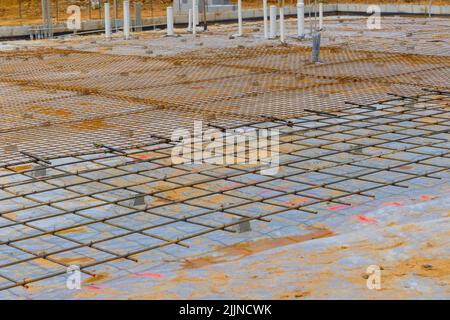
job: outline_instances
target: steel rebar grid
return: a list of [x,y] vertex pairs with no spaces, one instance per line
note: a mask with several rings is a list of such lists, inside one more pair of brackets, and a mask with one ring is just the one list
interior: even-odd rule
[[[424,161],[427,159],[439,157],[435,155],[429,155],[429,157],[416,161],[417,162]],[[423,175],[416,175],[412,177],[409,177],[411,178],[403,181],[405,181],[416,178],[419,176],[427,176],[427,174]],[[339,197],[334,197],[336,198],[322,199],[322,201],[328,201],[336,199],[339,199]],[[417,137],[417,135],[413,136],[407,136],[402,139],[403,140],[409,139],[410,138]],[[384,115],[380,115],[382,116],[374,117],[374,119],[377,118],[379,119],[386,118]],[[439,133],[432,131],[430,131],[429,134],[431,136]],[[322,135],[328,135],[333,133],[335,131],[329,131]],[[446,167],[445,166],[438,169],[436,170],[442,171],[440,170],[445,170],[448,168]],[[373,112],[373,110],[368,110],[366,108],[364,112],[367,113]],[[420,125],[420,122],[417,126],[417,128],[419,128],[425,126],[427,125]],[[408,149],[407,150],[419,147],[416,145],[413,146]],[[386,131],[380,130],[380,134],[385,133],[386,133]],[[337,162],[336,165],[341,165],[344,163],[340,162]],[[404,113],[404,112],[398,112],[397,115],[405,114]],[[402,122],[401,119],[393,121],[394,122]],[[343,180],[348,179],[351,177],[346,177],[345,174]],[[413,118],[416,119],[421,118],[420,116],[417,116]],[[405,129],[404,127],[401,127],[400,130],[401,131]],[[202,182],[203,181],[197,181],[196,184],[198,184]],[[129,255],[125,255],[124,257],[128,257],[132,254],[127,254]],[[249,217],[247,218],[243,218],[246,219],[255,219],[250,217]],[[375,126],[380,125],[376,123],[375,124],[371,126]],[[359,148],[363,147],[366,145],[360,145]],[[441,112],[438,114],[445,114],[445,112]],[[386,143],[386,141],[381,142],[383,143],[380,142],[380,144]],[[330,145],[334,144],[336,142],[331,142]],[[348,194],[341,196],[342,197],[348,196]],[[354,138],[356,139],[361,137],[359,136],[358,136]],[[287,210],[291,210],[292,208],[291,206],[289,209],[285,209]],[[230,209],[226,208],[225,208],[224,212],[225,211]],[[359,127],[355,125],[354,129]],[[205,214],[209,214],[213,212],[208,212]],[[429,108],[421,108],[426,110]],[[353,180],[355,177],[356,176],[352,176]],[[49,253],[48,256],[49,256],[53,253]],[[415,111],[417,111],[417,109],[412,109]],[[99,242],[106,241],[107,240],[103,240]],[[349,139],[348,141],[353,141],[350,139]],[[392,170],[392,168],[389,168],[389,170]],[[387,184],[382,185],[385,186],[389,184]],[[153,208],[151,208],[147,210],[151,210]],[[150,229],[154,227],[151,227],[147,229]],[[287,194],[292,194],[290,193],[284,193]],[[184,200],[180,202],[187,201],[185,200]],[[332,125],[328,125],[331,127],[332,127]],[[449,130],[445,131],[444,129],[444,132],[446,132]],[[404,163],[400,165],[405,165]],[[379,186],[377,188],[381,187],[383,186]],[[436,171],[432,172],[435,173],[436,173]],[[392,108],[396,108],[398,107],[394,107]],[[186,218],[184,219],[188,219],[190,218]],[[192,199],[191,197],[189,200]],[[240,203],[238,206],[241,205]],[[2,215],[5,214],[4,212]],[[47,218],[47,215],[46,217],[43,218]],[[225,229],[226,227],[222,228]],[[35,236],[38,237],[39,235]],[[84,267],[87,268],[88,266]],[[327,119],[326,116],[325,119]],[[349,125],[347,124],[346,124],[347,126]],[[329,159],[326,160],[329,161]],[[392,131],[395,132],[397,131]],[[399,140],[401,139],[396,139]],[[347,143],[347,140],[345,140],[346,141]],[[312,170],[315,171],[317,170]],[[337,174],[332,174],[335,175]]]

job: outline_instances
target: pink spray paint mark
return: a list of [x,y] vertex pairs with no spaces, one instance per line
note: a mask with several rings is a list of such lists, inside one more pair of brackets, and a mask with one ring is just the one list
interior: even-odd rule
[[132,157],[136,158],[135,161],[137,161],[137,159],[146,160],[150,159],[152,157],[148,155],[135,155]]
[[343,209],[348,207],[350,206],[346,205],[340,204],[341,205],[337,205],[326,208],[329,210],[335,211]]
[[398,207],[404,206],[404,203],[402,202],[390,202],[385,204],[387,205],[385,206],[389,206]]
[[431,200],[435,198],[434,196],[425,195],[421,195],[423,196],[420,196],[420,200],[427,201]]
[[359,215],[355,217],[361,222],[376,222],[377,220],[373,218],[368,217],[363,215]]
[[103,287],[96,285],[88,285],[86,286],[83,287],[90,290],[99,290],[103,288]]
[[162,276],[163,275],[149,272],[143,272],[141,273],[134,273],[130,275],[133,277],[148,277],[157,278],[161,278]]

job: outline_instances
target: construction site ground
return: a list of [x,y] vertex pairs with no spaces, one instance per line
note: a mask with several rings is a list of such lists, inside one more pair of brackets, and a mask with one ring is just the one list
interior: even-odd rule
[[[176,29],[176,37],[166,37],[163,30],[134,33],[129,41],[119,32],[109,41],[101,35],[67,37],[63,39],[7,42],[0,44],[0,241],[0,299],[325,299],[449,298],[449,247],[450,135],[450,19],[446,17],[383,17],[380,30],[367,30],[366,17],[329,16],[324,19],[320,63],[311,63],[311,39],[296,39],[296,19],[286,19],[286,43],[264,39],[261,21],[244,22],[244,36],[236,38],[236,24],[212,25],[195,37],[184,29]],[[262,164],[172,164],[171,155],[176,142],[171,139],[174,129],[193,130],[194,121],[202,121],[203,129],[277,129],[280,133],[280,167],[276,176],[261,175]],[[68,266],[80,265],[83,280],[80,291],[66,288]],[[367,289],[367,268],[372,265],[381,267],[381,290]]]

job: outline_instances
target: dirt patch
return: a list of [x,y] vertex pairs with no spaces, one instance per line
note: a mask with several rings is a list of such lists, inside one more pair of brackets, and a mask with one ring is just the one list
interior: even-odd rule
[[103,119],[95,119],[91,120],[88,120],[82,121],[71,125],[69,126],[76,129],[89,130],[105,129],[114,127],[113,125],[109,124]]
[[15,172],[22,172],[27,171],[33,169],[33,166],[31,165],[19,165],[21,166],[17,166],[9,168],[11,170]]
[[67,230],[59,231],[58,234],[60,234],[74,233],[81,232],[86,232],[87,230],[87,228],[85,227],[76,227],[78,228],[65,229]]
[[83,284],[87,285],[97,283],[111,278],[111,276],[106,272],[101,272],[97,274],[88,278],[83,281]]
[[435,257],[429,258],[417,255],[408,259],[400,261],[396,264],[385,267],[382,273],[383,282],[389,285],[394,284],[397,279],[408,275],[412,275],[431,278],[435,280],[441,281],[447,285],[450,285],[450,276],[448,271],[450,270],[450,258],[446,257]]
[[310,233],[299,235],[274,238],[266,238],[254,241],[244,242],[229,246],[214,248],[220,254],[217,256],[203,256],[186,260],[182,263],[182,267],[186,269],[194,269],[216,264],[239,260],[248,256],[275,248],[285,246],[292,244],[335,235],[332,231],[325,229],[321,229]]
[[70,111],[62,109],[44,107],[36,106],[31,106],[26,110],[30,112],[35,112],[41,114],[50,116],[54,116],[63,118],[67,118],[73,115],[71,114],[74,114]]
[[53,259],[60,262],[70,265],[82,265],[90,263],[95,261],[95,259],[88,257],[75,257],[71,258],[67,257],[54,257]]

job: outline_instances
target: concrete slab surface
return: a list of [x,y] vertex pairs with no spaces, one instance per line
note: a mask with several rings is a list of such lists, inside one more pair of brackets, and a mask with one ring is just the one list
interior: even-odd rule
[[[441,18],[384,17],[382,30],[366,30],[364,17],[326,17],[320,63],[311,63],[310,38],[295,39],[296,19],[287,20],[287,43],[263,39],[260,21],[245,22],[245,36],[231,37],[236,25],[218,25],[196,38],[179,29],[179,37],[164,37],[162,32],[137,32],[130,41],[117,34],[108,42],[100,36],[72,37],[67,39],[10,42],[15,49],[0,50],[0,150],[0,299],[363,299],[449,299],[448,255],[450,156],[450,95],[449,76],[450,64],[449,19]],[[264,174],[273,159],[254,146],[255,138],[238,151],[234,139],[243,134],[277,132],[279,161],[276,172]],[[381,271],[381,289],[368,289],[368,266],[376,266]],[[81,290],[67,288],[68,268],[75,267],[81,271]],[[214,132],[207,142],[226,141],[222,152],[212,151],[195,130]],[[188,162],[175,163],[173,156],[185,140],[192,149],[179,158]],[[177,128],[188,132],[187,138],[172,135]],[[226,164],[218,160],[228,157],[237,160]],[[190,162],[191,157],[201,156],[202,163]]]

